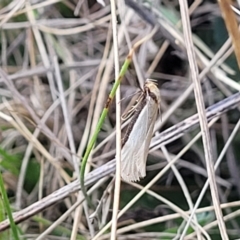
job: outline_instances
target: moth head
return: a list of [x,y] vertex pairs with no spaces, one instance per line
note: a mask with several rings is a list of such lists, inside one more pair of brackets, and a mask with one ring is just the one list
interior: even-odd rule
[[158,87],[157,84],[156,80],[152,79],[147,79],[144,86],[144,91],[149,95],[156,100],[157,104],[160,105],[160,92]]

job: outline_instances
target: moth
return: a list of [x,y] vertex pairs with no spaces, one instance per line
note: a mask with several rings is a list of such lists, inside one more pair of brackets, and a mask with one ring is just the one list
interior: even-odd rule
[[146,163],[149,147],[153,132],[155,123],[158,115],[160,104],[160,92],[154,80],[147,79],[144,85],[143,89],[135,106],[134,107],[134,113],[128,126],[125,134],[122,141],[121,160],[121,176],[123,180],[131,182],[138,181],[146,176]]

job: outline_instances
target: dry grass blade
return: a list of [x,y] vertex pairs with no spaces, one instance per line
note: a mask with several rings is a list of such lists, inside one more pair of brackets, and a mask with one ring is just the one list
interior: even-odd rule
[[[119,87],[116,93],[116,171],[115,180],[114,191],[113,210],[112,219],[113,223],[111,231],[111,240],[115,240],[116,238],[117,226],[117,218],[119,207],[120,197],[121,177],[120,173],[121,165],[121,107],[120,103],[121,97],[120,93],[120,89]],[[113,34],[114,54],[115,78],[117,82],[120,69],[119,62],[118,40],[117,18],[116,10],[117,6],[115,2],[115,0],[110,0],[111,6],[112,26]]]
[[218,0],[225,22],[228,32],[232,39],[233,44],[235,53],[239,68],[240,68],[240,33],[239,31],[237,19],[231,6],[233,5],[233,4],[232,0]]
[[[202,137],[206,162],[210,186],[211,193],[216,215],[218,222],[221,235],[223,239],[228,239],[228,237],[225,224],[223,220],[223,215],[221,210],[219,206],[220,204],[217,187],[213,165],[214,161],[212,151],[209,130],[207,126],[207,120],[205,112],[205,107],[203,98],[202,89],[200,84],[198,70],[195,56],[193,48],[193,44],[190,25],[190,22],[188,14],[187,2],[184,0],[183,1],[179,1],[183,26],[183,30],[185,37],[186,42],[186,46],[189,62],[192,80],[194,85],[194,90],[197,108],[198,108],[199,119],[202,133]],[[184,233],[183,233],[180,239],[184,239]]]
[[[80,187],[79,181],[77,180],[63,187],[39,201],[20,211],[14,214],[14,220],[18,223],[23,221],[63,199],[70,196],[73,193],[79,191]],[[175,140],[194,127],[199,123],[198,115],[194,115],[196,116],[191,117],[164,131],[157,136],[153,138],[152,147],[157,145],[159,147]],[[240,104],[240,94],[238,93],[234,96],[232,96],[225,100],[209,108],[207,115],[209,120],[219,116],[229,109],[236,107]],[[87,174],[85,183],[87,187],[102,178],[111,174],[115,171],[115,159]],[[4,221],[0,223],[0,231],[1,231],[9,227],[8,221]],[[12,120],[9,116],[0,114],[0,117],[7,121]]]
[[[183,0],[159,1],[137,1],[133,0],[111,1],[117,3],[117,11],[113,11],[110,1],[55,0],[35,1],[0,0],[0,168],[16,222],[21,230],[23,237],[30,239],[53,239],[57,238],[76,239],[184,239],[227,239],[224,221],[227,225],[228,239],[236,239],[240,236],[239,209],[240,184],[238,178],[240,153],[238,141],[239,137],[240,97],[239,71],[235,59],[239,57],[238,48],[239,35],[236,18],[230,7],[238,14],[237,9],[230,5],[233,1],[194,0],[188,8],[182,8]],[[137,183],[121,182],[118,171],[121,137],[135,124],[127,120],[120,125],[120,106],[123,112],[132,109],[147,78],[156,79],[161,98],[160,115],[154,114],[157,118],[148,153],[146,177]],[[88,141],[94,133],[100,116],[113,85],[114,75],[118,75],[118,62],[121,67],[129,52],[134,57],[121,81],[121,98],[113,100],[89,157],[89,161],[86,165],[86,186],[93,206],[89,210],[83,198],[78,174]],[[10,231],[3,231],[10,227],[7,218],[2,211],[0,226],[1,234],[8,240]],[[221,204],[216,212],[217,195],[211,194],[216,181]],[[211,170],[211,154],[217,161]],[[140,131],[149,124],[141,124]],[[221,210],[225,214],[221,223]],[[135,127],[132,136],[138,135]],[[133,166],[130,158],[129,169]],[[146,139],[151,140],[148,133]]]

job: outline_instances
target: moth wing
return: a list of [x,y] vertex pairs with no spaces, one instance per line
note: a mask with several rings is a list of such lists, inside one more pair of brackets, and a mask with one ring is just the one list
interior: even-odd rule
[[151,141],[154,128],[155,123],[157,116],[158,110],[157,108],[154,114],[153,114],[149,120],[149,127],[144,141],[140,151],[138,155],[137,161],[137,165],[138,169],[139,177],[142,178],[146,176],[146,163],[149,150],[149,146]]
[[[146,163],[149,150],[149,146],[151,141],[155,123],[157,117],[158,111],[158,107],[155,102],[153,104],[153,101],[149,101],[149,105],[155,104],[152,106],[150,106],[146,109],[148,109],[148,118],[147,122],[149,127],[148,126],[147,132],[142,145],[136,157],[136,159],[138,171],[139,178],[142,178],[146,176]],[[150,108],[151,110],[151,111],[149,110]]]
[[134,125],[126,143],[125,144],[122,149],[121,164],[121,175],[124,180],[129,181],[135,181],[139,180],[137,166],[137,162],[138,152],[142,147],[143,142],[146,135],[148,126],[147,125],[147,110],[146,106],[145,106],[139,115],[138,119]]
[[151,139],[156,118],[157,117],[158,107],[154,101],[149,98],[146,105],[140,114],[133,128],[127,141],[122,150],[121,174],[122,178],[127,181],[138,181],[146,175],[146,161],[148,153],[148,149],[150,144]]

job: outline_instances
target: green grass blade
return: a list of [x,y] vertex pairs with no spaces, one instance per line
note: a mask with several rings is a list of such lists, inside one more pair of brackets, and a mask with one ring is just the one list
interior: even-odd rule
[[4,183],[3,181],[2,174],[0,171],[0,186],[1,196],[3,200],[4,207],[7,213],[9,219],[12,232],[13,236],[13,237],[15,240],[19,240],[18,231],[17,232],[17,227],[13,219],[11,208],[8,200],[7,194],[4,187]]
[[109,110],[109,106],[110,106],[122,79],[124,76],[131,62],[133,52],[131,50],[121,69],[119,76],[112,89],[107,100],[105,107],[103,110],[99,120],[95,131],[88,145],[85,153],[82,160],[80,172],[80,179],[81,189],[85,198],[90,206],[94,209],[94,207],[87,193],[86,189],[84,185],[84,178],[87,161],[91,151],[96,141],[98,134],[100,131],[107,115]]
[[95,131],[88,145],[85,153],[82,160],[80,172],[80,181],[81,189],[85,198],[90,206],[94,208],[93,204],[92,204],[91,200],[87,194],[86,188],[85,188],[84,184],[84,180],[85,170],[88,158],[93,147],[96,141],[98,134],[100,131],[104,121],[107,115],[109,110],[109,106],[110,106],[118,88],[132,60],[133,54],[135,50],[136,49],[143,43],[149,39],[157,32],[159,26],[155,26],[157,27],[154,27],[150,34],[146,36],[142,39],[134,44],[133,48],[130,51],[121,69],[118,77],[114,84],[112,89],[107,100],[105,107],[103,110],[99,120]]

